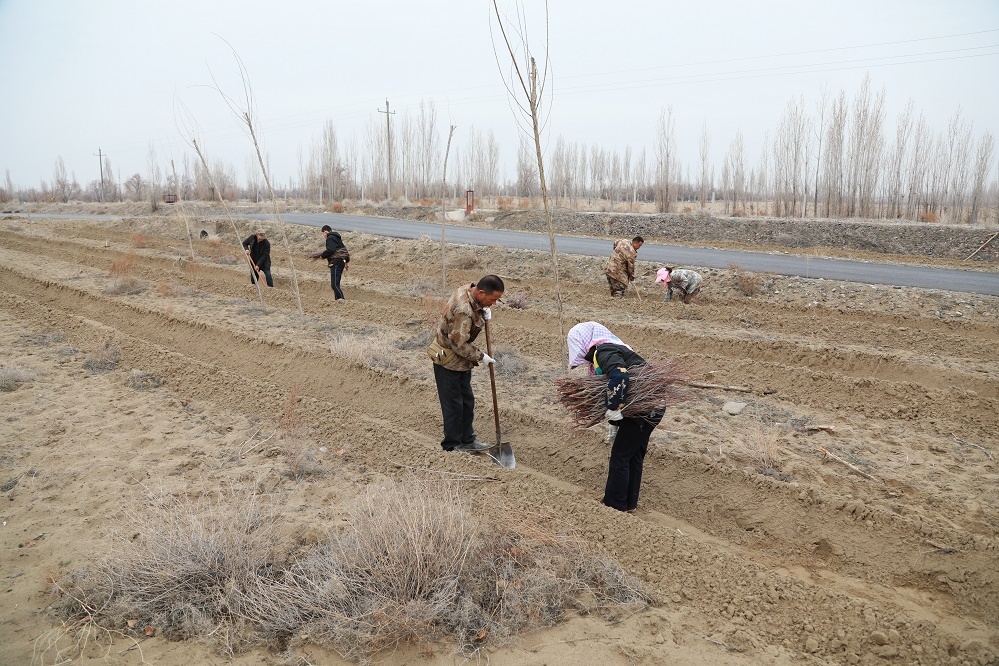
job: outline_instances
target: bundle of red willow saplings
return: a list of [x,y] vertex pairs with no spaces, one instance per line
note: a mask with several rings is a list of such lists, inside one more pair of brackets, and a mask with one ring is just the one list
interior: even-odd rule
[[[691,391],[688,384],[693,374],[688,359],[676,358],[670,360],[656,361],[629,369],[629,384],[626,403],[622,412],[624,417],[641,416],[688,400]],[[576,428],[589,428],[605,419],[605,396],[608,378],[604,375],[588,375],[580,377],[559,378],[554,381],[560,404],[568,410]]]

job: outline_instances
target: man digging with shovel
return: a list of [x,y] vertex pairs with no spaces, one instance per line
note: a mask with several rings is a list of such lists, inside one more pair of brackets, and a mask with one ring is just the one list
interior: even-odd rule
[[471,369],[480,363],[495,364],[494,358],[472,345],[491,317],[490,307],[502,296],[505,288],[502,279],[495,275],[486,275],[475,284],[460,287],[450,297],[439,319],[434,339],[426,352],[433,362],[435,379],[443,416],[444,436],[440,446],[446,451],[484,451],[491,448],[490,444],[480,441],[474,432],[474,397],[471,385]]

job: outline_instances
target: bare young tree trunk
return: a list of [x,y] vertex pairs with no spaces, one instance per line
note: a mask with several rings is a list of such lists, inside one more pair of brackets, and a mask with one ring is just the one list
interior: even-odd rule
[[815,133],[817,143],[814,186],[813,187],[813,218],[818,217],[818,201],[819,197],[820,181],[823,141],[825,134],[825,128],[828,106],[828,92],[825,86],[823,86],[821,92],[819,101],[817,105],[818,117],[818,126]]
[[705,210],[707,205],[707,198],[709,186],[708,182],[710,147],[710,141],[706,121],[703,122],[699,146],[699,153],[701,168],[699,187],[699,200],[701,210]]
[[905,176],[904,169],[907,158],[907,153],[913,122],[914,105],[911,98],[896,122],[896,136],[895,141],[888,155],[884,192],[884,198],[887,209],[887,216],[893,219],[898,219],[903,215],[902,204],[904,198],[905,184]]
[[976,155],[972,178],[971,198],[969,216],[968,220],[969,224],[977,224],[980,215],[986,192],[986,180],[990,171],[993,158],[994,144],[993,136],[987,131],[980,139]]
[[[540,116],[549,59],[546,49],[544,57],[545,70],[540,77],[540,81],[535,58],[531,55],[530,46],[527,41],[527,31],[524,25],[518,26],[518,33],[523,40],[521,44],[526,70],[526,78],[518,61],[517,54],[509,40],[498,8],[497,1],[493,0],[493,7],[499,28],[513,67],[513,73],[510,81],[504,80],[509,93],[517,100],[515,84],[524,96],[524,100],[516,102],[530,122],[538,167],[540,186],[550,244],[550,254],[554,275],[560,329],[561,353],[563,372],[568,373],[568,359],[564,307],[561,291],[559,267],[555,241],[555,236],[545,176],[541,139]],[[547,34],[547,1],[545,7]]]
[[[195,253],[193,245],[193,239],[188,216],[186,210],[184,200],[181,196],[180,191],[180,187],[174,162],[171,158],[170,164],[173,173],[174,187],[174,193],[176,198],[176,202],[182,218],[184,222],[192,261],[195,261]],[[262,306],[262,295],[258,284],[258,294],[260,297]]]
[[[744,212],[745,206],[744,194],[745,184],[745,161],[743,137],[741,131],[737,131],[736,136],[730,147],[728,156],[729,172],[731,183],[732,213]],[[742,201],[742,208],[739,207]]]
[[304,315],[299,286],[286,225],[281,218],[278,199],[271,182],[270,174],[260,149],[260,145],[257,136],[257,125],[254,107],[254,99],[247,72],[239,55],[232,49],[235,58],[239,69],[243,86],[243,100],[241,104],[224,94],[216,83],[216,89],[239,120],[244,126],[251,140],[269,196],[287,254],[299,315]]
[[845,93],[841,90],[839,96],[833,101],[830,113],[830,122],[827,134],[827,148],[823,159],[825,191],[826,215],[842,217],[844,213],[843,204],[843,196],[845,184],[844,158],[845,154],[846,128],[848,113],[848,106]]
[[969,187],[968,181],[971,168],[971,126],[966,122],[958,122],[956,117],[951,129],[953,137],[951,142],[953,146],[953,152],[950,188],[950,206],[951,214],[950,218],[953,222],[958,223],[964,220],[963,210]]
[[674,176],[679,168],[676,163],[677,157],[676,139],[672,105],[668,105],[662,111],[659,119],[657,137],[657,149],[656,182],[658,209],[660,213],[667,213],[672,212],[672,203],[676,196],[673,187]]
[[797,216],[797,205],[800,200],[803,189],[805,157],[805,144],[807,139],[809,120],[804,111],[804,100],[791,99],[788,103],[774,141],[774,190],[775,214],[787,217]]
[[905,216],[909,219],[918,219],[920,205],[924,204],[928,197],[927,186],[927,168],[930,146],[930,139],[924,116],[920,115],[916,125],[912,148],[906,169],[907,173],[908,191]]
[[447,185],[447,170],[448,158],[450,151],[450,147],[456,126],[450,125],[448,138],[443,161],[443,174],[441,184],[441,206],[442,214],[441,237],[442,288],[446,292],[446,256],[445,247],[446,225],[447,216],[446,211]]

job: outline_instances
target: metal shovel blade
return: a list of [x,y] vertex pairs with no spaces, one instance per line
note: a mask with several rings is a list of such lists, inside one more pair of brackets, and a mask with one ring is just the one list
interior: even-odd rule
[[515,469],[516,465],[515,456],[511,444],[507,442],[495,445],[483,451],[492,458],[495,463],[507,469]]

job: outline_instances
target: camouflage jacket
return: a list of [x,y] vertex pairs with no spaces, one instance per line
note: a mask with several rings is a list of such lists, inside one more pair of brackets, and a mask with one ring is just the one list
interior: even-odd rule
[[457,371],[466,371],[477,365],[484,353],[472,345],[485,324],[481,307],[472,296],[471,291],[475,284],[458,288],[449,299],[440,318],[435,336],[435,342],[443,348],[455,353],[441,366],[447,369]]
[[612,254],[605,264],[604,271],[608,276],[626,284],[634,280],[635,274],[635,263],[637,256],[637,251],[632,244],[631,239],[621,239],[614,242],[614,248]]
[[675,289],[679,287],[685,294],[689,294],[700,286],[702,279],[701,275],[695,271],[688,269],[674,269],[670,274],[670,287]]

